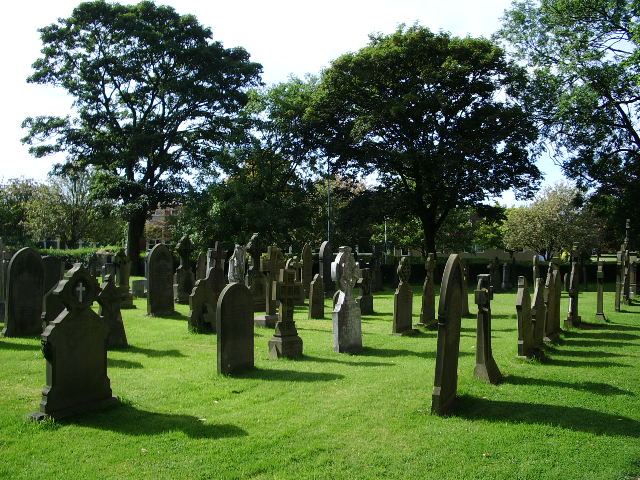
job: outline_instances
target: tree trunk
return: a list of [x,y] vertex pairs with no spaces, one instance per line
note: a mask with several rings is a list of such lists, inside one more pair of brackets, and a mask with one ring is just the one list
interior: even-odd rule
[[427,254],[436,252],[435,242],[436,230],[436,225],[435,218],[431,218],[426,212],[420,215],[423,232],[423,249]]
[[140,267],[140,241],[142,238],[146,221],[146,213],[137,213],[129,219],[127,233],[127,255],[131,262],[131,275],[140,275],[144,273]]

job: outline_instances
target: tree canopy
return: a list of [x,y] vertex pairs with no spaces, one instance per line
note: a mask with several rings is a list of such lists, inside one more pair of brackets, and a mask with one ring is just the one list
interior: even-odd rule
[[580,187],[597,189],[594,200],[621,229],[628,211],[640,203],[640,133],[637,128],[640,103],[640,5],[636,0],[516,0],[506,15],[499,35],[506,40],[515,55],[531,69],[535,78],[526,96],[528,109],[543,133],[542,139],[552,146],[551,152],[569,177],[575,179]]
[[323,72],[318,91],[304,117],[315,126],[315,141],[334,166],[344,171],[376,172],[380,183],[393,193],[403,210],[419,219],[423,230],[425,250],[434,252],[436,233],[453,209],[477,204],[508,189],[514,189],[520,197],[531,196],[536,189],[540,175],[527,147],[537,136],[536,129],[514,97],[526,78],[524,71],[507,62],[502,50],[489,40],[453,37],[446,33],[434,33],[418,25],[407,28],[401,27],[391,35],[372,35],[369,45],[359,51],[340,56]]
[[119,201],[129,222],[129,254],[135,256],[148,212],[160,204],[169,202],[174,194],[185,188],[185,174],[209,165],[224,146],[239,140],[246,130],[237,113],[247,104],[247,88],[259,84],[260,64],[249,62],[249,54],[242,48],[227,49],[213,40],[211,30],[199,24],[193,15],[180,16],[173,8],[146,1],[130,6],[100,1],[80,3],[69,17],[41,29],[42,55],[33,65],[34,71],[28,82],[54,85],[67,91],[74,99],[74,114],[66,117],[41,116],[27,118],[22,125],[29,130],[23,141],[29,144],[31,153],[38,157],[65,151],[68,160],[59,170],[94,165],[97,177],[95,193]]

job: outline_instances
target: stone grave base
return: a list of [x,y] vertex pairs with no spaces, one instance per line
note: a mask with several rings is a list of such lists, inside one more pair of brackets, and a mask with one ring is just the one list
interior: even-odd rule
[[414,325],[414,327],[419,327],[424,328],[430,330],[437,330],[438,326],[437,321],[436,321],[432,323],[427,323],[419,322]]
[[43,421],[49,418],[59,419],[76,415],[87,412],[104,409],[121,405],[119,397],[115,396],[111,396],[110,398],[78,405],[65,409],[56,411],[48,414],[40,411],[29,414],[26,418],[36,421]]
[[609,322],[608,321],[604,313],[597,313],[595,316],[596,320],[600,320],[605,322]]
[[580,315],[576,317],[567,317],[564,322],[564,327],[567,328],[579,328],[581,324],[582,320]]
[[302,358],[303,344],[302,339],[298,336],[286,336],[284,337],[274,337],[268,341],[269,353],[269,358],[275,359],[284,357],[287,358]]
[[262,315],[254,317],[254,325],[259,327],[274,328],[278,319],[278,315],[277,314],[273,315]]
[[404,330],[400,332],[394,332],[390,335],[399,336],[410,336],[417,335],[421,332],[419,330],[412,328],[410,329]]
[[370,315],[375,313],[373,307],[373,299],[372,295],[367,297],[360,297],[356,300],[360,308],[361,315]]

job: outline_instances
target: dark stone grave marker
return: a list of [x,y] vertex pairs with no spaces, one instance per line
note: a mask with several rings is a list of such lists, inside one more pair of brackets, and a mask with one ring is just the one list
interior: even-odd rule
[[435,273],[436,259],[434,253],[429,253],[426,260],[425,266],[426,274],[425,279],[423,284],[420,319],[419,325],[431,329],[437,329],[437,324],[435,316]]
[[167,246],[163,244],[158,244],[153,247],[147,258],[148,266],[148,273],[147,282],[148,286],[147,301],[147,314],[151,316],[166,316],[174,314],[173,270],[173,255]]
[[219,374],[235,374],[254,368],[254,338],[253,305],[250,290],[242,283],[230,283],[223,288],[218,300],[216,318],[217,344],[217,370]]
[[313,279],[310,285],[309,308],[309,319],[320,319],[324,318],[324,293],[323,289],[324,283],[320,274],[316,274]]
[[397,274],[399,279],[399,283],[394,295],[394,309],[392,327],[392,334],[399,335],[410,335],[418,332],[412,328],[412,308],[413,294],[409,282],[411,271],[411,267],[408,257],[402,257],[397,268]]
[[273,281],[272,290],[273,299],[280,302],[277,322],[275,326],[275,330],[274,337],[268,341],[269,354],[270,358],[301,358],[303,350],[303,341],[298,335],[294,320],[293,321],[294,304],[299,295],[300,284],[296,284],[295,279],[295,272],[292,270],[281,269],[277,281]]
[[362,348],[361,315],[360,309],[353,295],[353,290],[360,276],[360,271],[349,246],[341,246],[335,260],[332,264],[332,279],[339,290],[332,314],[333,326],[333,341],[334,351],[340,353],[358,353]]
[[99,315],[107,322],[108,330],[107,346],[109,349],[116,348],[124,348],[128,347],[128,343],[125,329],[120,309],[121,295],[120,289],[116,287],[112,276],[108,275],[105,279],[105,282],[96,299],[99,304]]
[[476,360],[476,365],[474,369],[474,376],[479,379],[492,384],[497,384],[501,382],[502,376],[492,354],[491,323],[491,314],[490,301],[493,296],[493,292],[490,286],[490,276],[486,274],[478,275],[478,284],[475,293],[475,302],[478,308],[477,319]]
[[33,249],[25,247],[14,254],[9,263],[7,275],[5,319],[5,326],[1,334],[6,337],[17,337],[39,335],[42,331],[41,315],[43,306],[44,268],[41,256]]

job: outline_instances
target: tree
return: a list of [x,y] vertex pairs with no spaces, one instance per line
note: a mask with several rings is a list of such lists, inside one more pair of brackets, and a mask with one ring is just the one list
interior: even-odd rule
[[597,189],[593,201],[618,227],[618,237],[622,238],[625,216],[640,203],[640,133],[638,129],[640,97],[640,5],[637,0],[517,0],[506,14],[499,35],[511,45],[515,56],[525,62],[536,78],[526,96],[528,109],[543,133],[541,139],[551,145],[551,153],[569,177],[575,179],[580,188]]
[[0,183],[0,237],[5,243],[9,243],[17,246],[24,246],[28,239],[28,235],[24,223],[26,216],[26,207],[28,203],[37,191],[39,187],[38,183],[32,179],[18,178],[13,178]]
[[96,170],[95,194],[120,202],[122,214],[128,222],[128,255],[138,259],[139,243],[147,216],[157,205],[169,203],[176,193],[186,189],[186,174],[208,166],[224,145],[235,142],[244,133],[244,126],[236,114],[247,102],[246,88],[259,84],[260,65],[249,61],[249,54],[242,48],[226,49],[218,42],[212,41],[212,31],[200,25],[194,16],[180,16],[173,8],[144,1],[132,6],[95,1],[80,4],[70,17],[40,29],[44,55],[33,64],[34,74],[27,81],[64,88],[74,99],[75,115],[63,118],[48,116],[27,118],[22,125],[30,130],[23,141],[29,144],[31,153],[38,157],[65,151],[69,159],[58,171],[94,166]]
[[502,50],[488,39],[454,38],[445,32],[436,34],[416,25],[409,28],[401,27],[391,35],[372,35],[369,45],[357,52],[341,56],[323,72],[318,91],[305,116],[315,127],[318,145],[341,171],[376,172],[380,183],[393,193],[405,212],[420,219],[425,251],[435,251],[437,233],[453,209],[475,205],[510,188],[514,189],[520,198],[533,195],[541,174],[533,162],[527,147],[536,137],[536,129],[514,98],[526,79],[524,71],[506,61]]
[[579,190],[562,183],[545,188],[532,204],[528,206],[508,209],[506,215],[504,242],[506,247],[511,250],[523,249],[545,254],[547,259],[564,251],[571,251],[574,243],[578,243],[580,249],[584,252],[591,253],[591,249],[599,247],[602,240],[602,223],[589,208],[581,205]]

